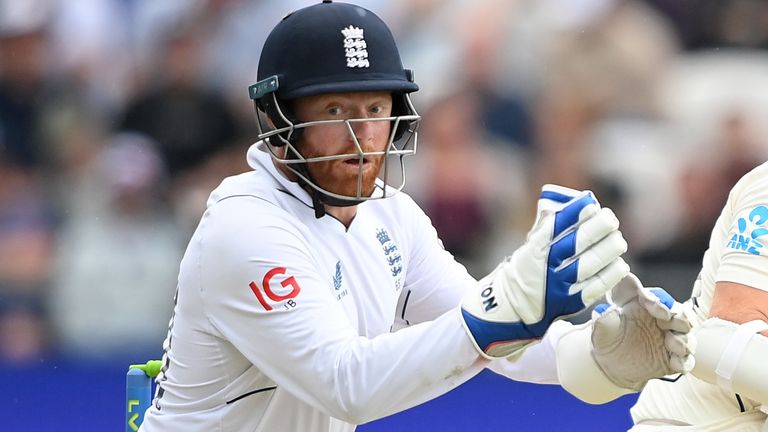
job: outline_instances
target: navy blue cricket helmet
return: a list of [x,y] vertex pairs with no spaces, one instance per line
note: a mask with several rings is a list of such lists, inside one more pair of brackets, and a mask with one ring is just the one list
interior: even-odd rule
[[275,91],[278,98],[287,100],[299,97],[326,93],[389,90],[395,92],[411,93],[418,90],[409,70],[404,69],[392,33],[384,22],[371,11],[356,5],[326,1],[298,10],[288,15],[272,30],[263,47],[258,67],[257,82],[262,83],[272,77],[277,77],[277,86],[257,84],[251,87],[251,97],[258,100],[271,91]]
[[[249,87],[249,94],[256,108],[260,139],[265,141],[275,159],[296,173],[303,182],[312,188],[320,201],[333,205],[355,205],[367,199],[385,197],[402,189],[405,183],[405,174],[402,157],[416,153],[416,127],[420,119],[408,95],[418,90],[411,71],[404,68],[393,36],[389,28],[376,14],[360,6],[325,0],[320,3],[290,13],[277,24],[264,43],[258,66],[257,83]],[[392,131],[385,155],[400,158],[400,186],[389,185],[385,174],[380,193],[367,196],[360,189],[355,196],[339,195],[321,188],[309,175],[306,164],[314,161],[301,155],[300,138],[302,129],[314,126],[315,122],[298,122],[292,114],[290,101],[297,98],[322,94],[367,91],[391,91],[393,98],[392,118],[380,119],[392,122]],[[266,126],[258,115],[259,111],[265,113],[272,125]],[[273,147],[287,147],[285,153],[278,154]],[[386,162],[382,171],[391,173]],[[364,119],[347,119],[346,122],[362,121]],[[358,146],[359,157],[366,156]],[[341,159],[351,155],[337,155]]]

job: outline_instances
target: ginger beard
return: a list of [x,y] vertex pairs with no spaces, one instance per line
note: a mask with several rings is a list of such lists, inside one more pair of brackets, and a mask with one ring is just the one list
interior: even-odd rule
[[[368,197],[373,193],[376,179],[384,162],[383,153],[389,144],[391,127],[392,99],[391,93],[386,91],[362,92],[323,94],[300,98],[294,101],[293,105],[297,118],[302,119],[306,122],[317,121],[332,121],[326,123],[314,124],[303,129],[297,149],[305,159],[341,155],[351,155],[345,158],[305,163],[312,181],[325,191],[353,199]],[[371,152],[380,153],[379,155],[365,155]],[[358,182],[362,178],[361,186],[358,190]],[[361,152],[366,156],[361,157]]]
[[[360,159],[354,146],[337,154],[354,154],[351,158],[307,163],[306,165],[311,177],[317,185],[328,192],[353,198],[358,196],[358,178],[360,174]],[[362,178],[360,197],[369,197],[373,193],[376,179],[380,172],[384,161],[384,155],[363,157]],[[314,157],[329,156],[326,152],[321,151],[313,146],[304,146],[303,156],[308,159]],[[367,146],[361,142],[361,146],[364,152],[383,152],[386,147],[386,142],[376,145],[369,142]],[[384,136],[388,137],[388,131]]]

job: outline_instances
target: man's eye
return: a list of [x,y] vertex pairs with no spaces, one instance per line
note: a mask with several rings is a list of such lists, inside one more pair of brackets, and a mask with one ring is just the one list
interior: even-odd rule
[[384,107],[380,106],[375,106],[371,107],[371,112],[375,114],[380,114],[384,112]]
[[339,107],[333,107],[328,109],[328,114],[336,116],[342,114],[342,109]]

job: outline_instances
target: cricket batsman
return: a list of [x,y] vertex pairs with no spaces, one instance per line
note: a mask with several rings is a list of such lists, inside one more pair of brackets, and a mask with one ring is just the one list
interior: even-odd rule
[[632,432],[659,431],[725,431],[758,432],[768,431],[768,336],[768,231],[768,163],[764,163],[740,179],[733,188],[711,234],[709,246],[703,257],[703,265],[686,306],[692,310],[698,344],[692,374],[648,383],[631,412],[635,424]]

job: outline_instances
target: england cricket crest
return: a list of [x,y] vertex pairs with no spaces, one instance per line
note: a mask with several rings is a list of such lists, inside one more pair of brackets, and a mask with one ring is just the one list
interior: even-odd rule
[[385,228],[381,228],[376,230],[376,236],[381,246],[390,269],[391,276],[395,279],[395,287],[396,291],[400,291],[402,287],[402,259],[397,246],[394,241],[390,238],[389,234]]
[[341,32],[344,37],[343,47],[345,51],[346,61],[347,68],[368,68],[370,65],[368,58],[367,44],[364,38],[364,30],[360,28],[351,25],[341,30]]
[[749,211],[748,215],[738,218],[736,226],[736,231],[729,235],[728,239],[727,248],[746,252],[753,255],[761,255],[765,253],[765,248],[768,243],[768,207],[760,205]]

